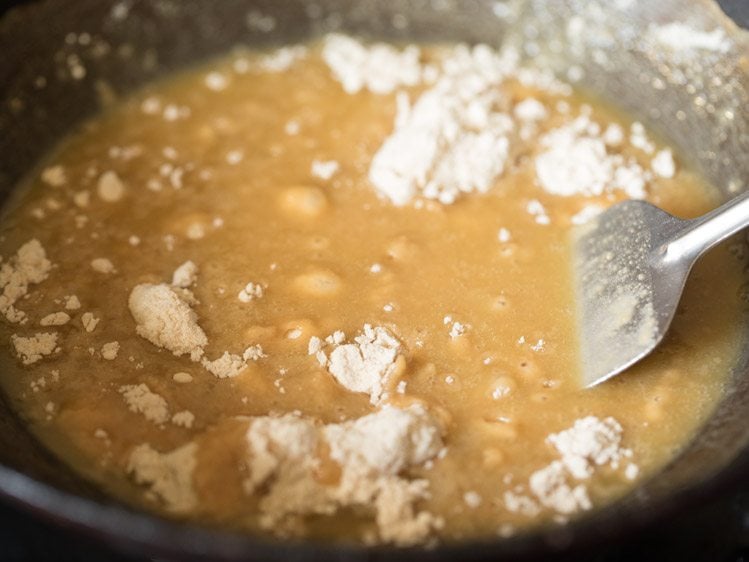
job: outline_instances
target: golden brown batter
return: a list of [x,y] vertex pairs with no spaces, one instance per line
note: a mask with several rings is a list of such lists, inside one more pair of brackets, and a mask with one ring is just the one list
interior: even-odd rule
[[[362,84],[317,47],[291,48],[268,55],[239,53],[151,86],[71,134],[9,209],[2,225],[3,386],[43,441],[69,463],[124,500],[175,516],[245,529],[324,538],[408,543],[513,533],[541,522],[560,521],[621,496],[664,465],[687,442],[714,406],[737,352],[740,267],[724,246],[710,253],[694,271],[668,340],[653,356],[613,382],[585,391],[577,383],[567,237],[571,223],[636,192],[641,178],[648,199],[679,216],[698,216],[716,204],[699,178],[671,160],[644,132],[598,104],[592,108],[560,84],[511,69],[485,79],[490,89],[454,93],[442,78],[451,47],[380,53],[395,74],[380,84],[372,51],[339,38],[340,57],[352,56],[365,72]],[[398,121],[404,147],[416,131],[438,135],[440,156],[427,171],[432,183],[411,178],[412,193],[397,201],[373,185],[372,165]],[[418,98],[434,91],[438,118],[418,124]],[[425,164],[423,146],[405,152],[407,174]],[[596,181],[579,176],[581,159],[591,157],[593,169],[612,174]],[[505,157],[502,170],[482,171],[482,150]],[[462,71],[471,76],[494,63],[479,51]],[[470,102],[496,96],[468,111]]]

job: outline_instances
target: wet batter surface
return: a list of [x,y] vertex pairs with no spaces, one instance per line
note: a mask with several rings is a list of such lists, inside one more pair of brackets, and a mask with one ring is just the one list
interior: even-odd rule
[[125,501],[174,517],[276,535],[404,544],[511,534],[545,523],[560,523],[619,497],[664,466],[686,444],[716,404],[736,355],[740,335],[742,267],[727,245],[710,253],[695,268],[667,342],[650,358],[615,380],[589,391],[579,387],[569,260],[568,230],[621,199],[642,196],[679,216],[696,216],[716,206],[709,189],[642,128],[537,71],[519,70],[512,58],[485,49],[369,47],[335,35],[320,44],[261,54],[239,53],[153,85],[88,123],[66,140],[8,209],[2,224],[3,387],[39,437],[66,461]]

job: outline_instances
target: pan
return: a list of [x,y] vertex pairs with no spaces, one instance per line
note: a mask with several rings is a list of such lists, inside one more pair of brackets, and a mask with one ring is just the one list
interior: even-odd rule
[[[749,38],[710,1],[682,0],[638,1],[446,0],[220,0],[45,0],[12,7],[0,19],[0,199],[5,202],[17,184],[68,131],[121,96],[158,77],[242,45],[263,48],[308,40],[334,30],[369,38],[411,42],[458,41],[493,45],[513,43],[525,57],[539,61],[595,96],[616,100],[619,108],[642,120],[666,139],[727,198],[746,188],[749,171]],[[625,537],[681,511],[692,509],[742,480],[749,471],[749,334],[746,328],[743,349],[720,404],[694,440],[664,469],[620,501],[560,528],[534,530],[512,538],[404,549],[287,541],[232,533],[164,519],[117,502],[73,472],[35,439],[22,420],[0,395],[0,498],[47,520],[131,552],[169,559],[255,560],[423,560],[540,559],[556,553],[573,557],[585,547]],[[712,49],[664,49],[651,39],[653,26],[672,24],[719,34],[724,42]],[[749,303],[749,286],[742,288],[742,296]]]

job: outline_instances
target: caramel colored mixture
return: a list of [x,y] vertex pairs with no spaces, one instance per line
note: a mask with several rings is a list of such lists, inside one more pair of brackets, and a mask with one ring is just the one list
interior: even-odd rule
[[[261,533],[339,540],[409,544],[511,534],[542,524],[559,524],[621,497],[663,467],[689,441],[720,398],[739,343],[741,266],[726,247],[717,248],[695,267],[668,340],[649,358],[613,381],[587,391],[579,385],[568,239],[570,227],[620,200],[640,195],[679,216],[696,216],[716,206],[709,189],[644,130],[599,103],[592,103],[541,72],[525,72],[500,55],[462,48],[370,47],[336,36],[325,43],[267,53],[241,52],[150,86],[71,133],[8,208],[2,223],[2,387],[39,437],[67,463],[124,501],[173,517]],[[503,64],[501,76],[490,76],[491,64]]]

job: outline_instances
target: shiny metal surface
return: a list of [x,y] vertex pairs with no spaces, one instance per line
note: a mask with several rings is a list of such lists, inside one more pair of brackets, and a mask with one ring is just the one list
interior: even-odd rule
[[591,387],[610,379],[650,354],[664,338],[675,315],[689,273],[694,263],[704,252],[749,225],[749,193],[744,193],[708,214],[693,220],[680,220],[643,201],[627,201],[613,207],[587,224],[577,227],[573,233],[573,273],[578,325],[582,385]]

